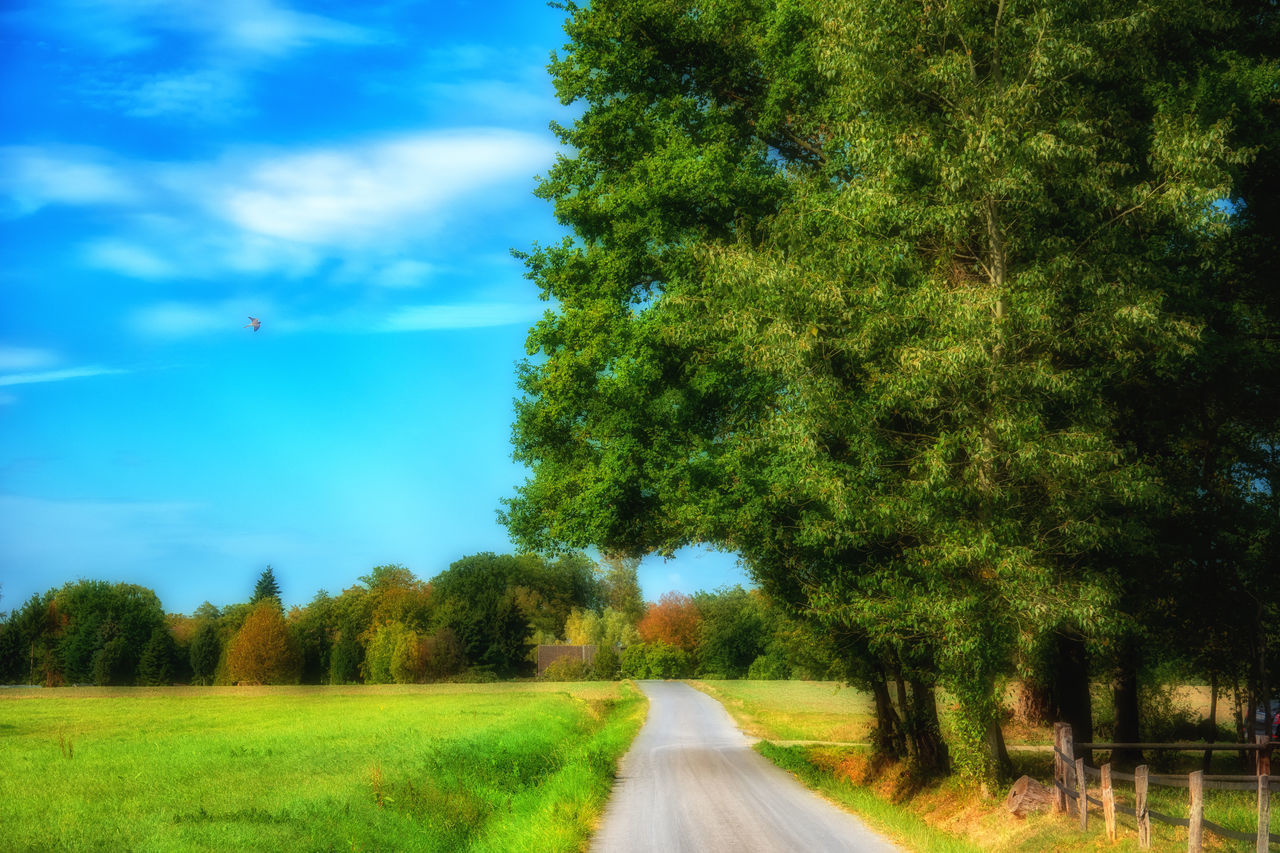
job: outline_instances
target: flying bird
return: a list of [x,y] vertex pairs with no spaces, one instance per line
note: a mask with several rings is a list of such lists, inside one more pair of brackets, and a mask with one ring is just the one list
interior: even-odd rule
[[248,318],[251,322],[243,327],[246,328],[252,328],[254,332],[258,331],[261,325],[260,320],[251,316]]

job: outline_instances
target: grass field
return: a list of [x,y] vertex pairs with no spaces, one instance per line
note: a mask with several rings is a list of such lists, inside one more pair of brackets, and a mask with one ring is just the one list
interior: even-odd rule
[[[1075,818],[1043,813],[1019,821],[1005,812],[1002,799],[983,799],[948,782],[923,785],[895,768],[872,767],[866,748],[828,745],[778,745],[788,741],[863,742],[873,723],[870,698],[832,683],[709,681],[693,684],[721,701],[744,730],[765,740],[757,748],[775,763],[797,775],[806,785],[841,803],[910,850],[944,853],[1020,853],[1085,850],[1138,851],[1133,818],[1121,817],[1118,843],[1106,842],[1100,814],[1095,814],[1086,833],[1079,832]],[[1205,819],[1244,832],[1255,832],[1255,796],[1249,793],[1206,791]],[[1173,816],[1187,816],[1187,790],[1152,787],[1149,808]],[[1052,759],[1048,752],[1014,751],[1016,770],[1046,782],[1051,775]],[[1186,850],[1186,830],[1153,823],[1153,851]],[[1051,730],[1022,727],[1014,730],[1010,743],[1047,746],[1051,741]],[[1224,840],[1205,833],[1207,850],[1253,850],[1252,844]],[[1280,813],[1272,793],[1271,832],[1280,834]],[[1117,785],[1117,802],[1131,806],[1133,794]],[[1197,767],[1166,767],[1167,772],[1186,772]],[[1198,766],[1198,756],[1183,756],[1182,761]],[[1240,771],[1224,765],[1213,772],[1235,773]],[[947,710],[943,701],[942,724],[947,727]],[[1178,761],[1172,756],[1164,757],[1163,765]],[[1185,701],[1199,700],[1194,690]],[[1223,754],[1225,763],[1235,754]]]
[[629,684],[522,684],[331,688],[221,688],[4,690],[0,692],[0,842],[5,850],[273,850],[570,851],[582,849],[607,796],[616,764],[644,718],[645,699]]

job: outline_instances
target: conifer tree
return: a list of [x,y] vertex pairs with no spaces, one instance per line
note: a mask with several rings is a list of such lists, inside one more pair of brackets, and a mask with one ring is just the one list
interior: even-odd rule
[[280,599],[280,589],[272,568],[269,564],[261,574],[256,584],[250,601],[250,605],[255,605],[263,599],[269,597],[274,598],[278,603]]

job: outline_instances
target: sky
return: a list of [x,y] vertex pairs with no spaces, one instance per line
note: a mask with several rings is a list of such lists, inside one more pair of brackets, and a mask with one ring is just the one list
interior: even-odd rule
[[[548,123],[573,121],[573,108],[559,104],[544,66],[564,41],[562,12],[534,0],[287,4],[265,0],[9,0],[0,11],[0,610],[14,609],[33,594],[85,577],[152,587],[170,613],[247,600],[261,571],[272,565],[287,605],[306,603],[320,588],[336,594],[376,565],[399,562],[426,580],[469,553],[514,550],[495,513],[528,473],[510,458],[515,374],[528,327],[547,308],[510,252],[563,237],[548,204],[531,193],[559,150]],[[669,561],[649,557],[639,571],[646,597],[748,582],[733,555],[692,549]]]

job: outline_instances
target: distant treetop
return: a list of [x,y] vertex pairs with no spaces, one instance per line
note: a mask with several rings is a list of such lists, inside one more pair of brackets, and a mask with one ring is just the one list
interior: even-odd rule
[[280,600],[280,588],[274,576],[272,568],[269,564],[257,580],[250,604],[255,604],[268,596]]

